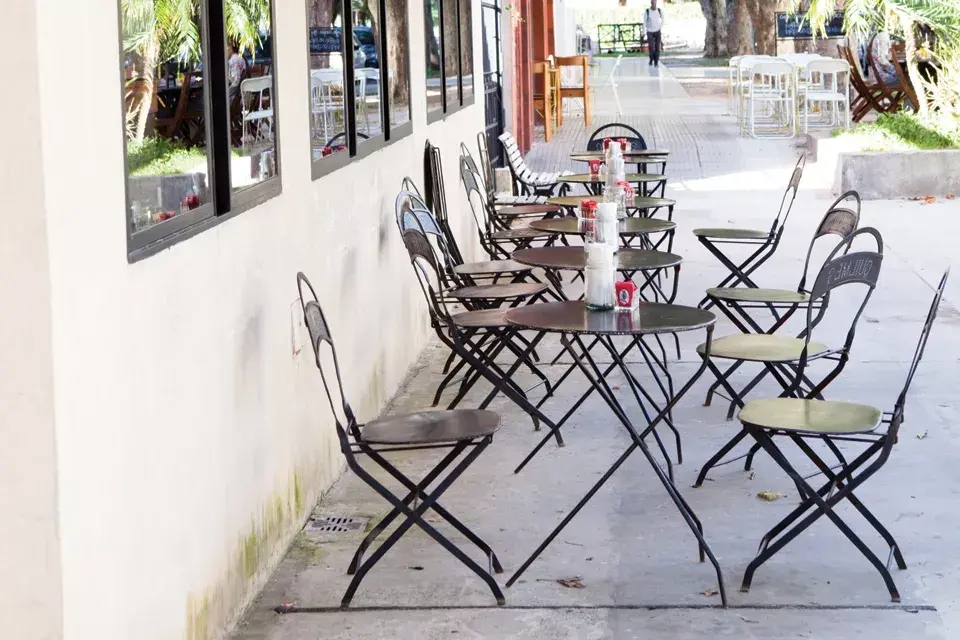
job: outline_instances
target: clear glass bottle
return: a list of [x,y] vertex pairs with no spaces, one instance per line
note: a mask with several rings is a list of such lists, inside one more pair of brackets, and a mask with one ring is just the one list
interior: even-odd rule
[[584,245],[586,256],[584,278],[584,299],[587,308],[595,311],[613,309],[615,304],[615,281],[616,277],[614,252],[609,244],[602,242],[591,242]]

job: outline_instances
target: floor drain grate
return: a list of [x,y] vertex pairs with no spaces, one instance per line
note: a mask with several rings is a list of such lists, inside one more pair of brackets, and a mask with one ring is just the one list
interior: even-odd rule
[[315,518],[311,518],[310,529],[316,532],[335,532],[339,533],[348,532],[356,532],[365,530],[368,520],[367,518],[363,518],[339,516],[327,516],[329,517]]

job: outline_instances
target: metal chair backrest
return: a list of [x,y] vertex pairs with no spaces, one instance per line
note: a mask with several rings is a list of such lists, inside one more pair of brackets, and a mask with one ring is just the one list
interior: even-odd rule
[[[477,180],[477,175],[469,166],[465,159],[461,158],[460,169],[461,177],[473,215],[481,235],[481,241],[485,245],[485,236],[492,232],[492,223],[490,219],[488,204],[486,197]],[[479,206],[475,205],[474,196],[475,194],[479,202]]]
[[771,234],[777,234],[777,240],[782,233],[788,219],[797,195],[798,190],[805,166],[806,158],[806,154],[801,154],[796,163],[785,191],[776,217],[773,222],[771,229]]
[[[851,321],[844,344],[839,355],[838,364],[810,393],[807,397],[816,397],[841,371],[848,359],[855,335],[857,325],[877,285],[883,258],[883,242],[880,233],[871,226],[857,230],[845,237],[831,252],[820,269],[810,293],[810,303],[807,307],[806,319],[805,342],[797,368],[797,376],[792,387],[793,395],[799,388],[803,373],[808,361],[808,348],[815,328],[824,314],[831,293],[842,287],[854,284],[866,285],[866,291]],[[855,241],[864,237],[875,242],[875,249],[870,251],[860,250],[849,252]]]
[[418,230],[408,229],[403,232],[402,237],[420,286],[428,305],[432,321],[449,325],[450,317],[441,289],[443,280],[441,270],[437,262],[432,248],[426,236]]
[[928,311],[912,361],[902,390],[896,402],[891,423],[892,436],[896,438],[896,432],[902,422],[907,395],[918,366],[923,357],[928,340],[942,300],[950,273],[949,267],[942,276]]
[[461,157],[464,158],[469,165],[472,171],[476,174],[482,179],[482,176],[479,168],[472,154],[469,149],[464,142],[460,142]]
[[[586,151],[599,151],[603,149],[603,142],[605,138],[626,138],[633,149],[644,150],[648,148],[647,144],[641,133],[629,125],[621,123],[612,123],[600,127],[594,131],[587,143]],[[616,130],[621,130],[628,135],[616,135]]]
[[494,168],[492,164],[487,143],[486,132],[480,132],[477,136],[480,165],[482,172],[482,177],[486,187],[488,202],[494,202],[496,197],[496,177]]
[[[342,451],[347,457],[351,455],[348,434],[356,440],[361,439],[361,432],[354,413],[347,400],[343,387],[342,378],[335,347],[329,327],[319,303],[315,290],[305,275],[300,271],[297,275],[297,285],[303,313],[317,367],[320,371],[324,389],[334,417]],[[331,383],[321,361],[321,352],[325,344],[329,349],[335,374],[336,389]],[[339,402],[334,401],[335,392],[338,396]],[[341,412],[344,418],[341,422]]]
[[431,144],[428,139],[426,149],[426,162],[429,182],[428,191],[433,194],[433,203],[429,199],[424,198],[446,238],[446,243],[451,256],[455,259],[456,264],[462,264],[464,260],[448,217],[447,203],[442,165],[442,159],[439,148]]
[[408,191],[401,191],[398,195],[395,202],[395,212],[398,228],[402,232],[412,224],[417,224],[424,233],[432,234],[443,238],[444,234],[433,215],[429,210],[419,194]]
[[[860,196],[854,189],[843,194],[835,200],[821,220],[813,236],[806,255],[803,272],[797,291],[805,292],[810,263],[814,248],[819,239],[833,235],[845,239],[857,230],[859,223],[861,204]],[[855,204],[855,209],[839,206],[847,200],[853,200]]]

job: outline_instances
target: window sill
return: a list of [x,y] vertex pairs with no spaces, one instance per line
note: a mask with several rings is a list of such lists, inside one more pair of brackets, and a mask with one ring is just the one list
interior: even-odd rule
[[152,256],[175,245],[215,227],[239,215],[256,207],[281,194],[282,188],[280,176],[277,176],[266,182],[233,194],[234,204],[229,212],[219,216],[212,216],[206,217],[184,228],[142,246],[128,248],[128,263],[132,264]]
[[464,99],[463,103],[445,112],[439,109],[434,110],[427,113],[427,121],[428,125],[432,124],[439,121],[443,121],[452,116],[472,106],[476,103],[476,98],[474,94]]
[[389,147],[395,143],[413,134],[412,122],[408,121],[402,124],[394,127],[390,130],[390,139],[388,140],[382,135],[361,142],[358,146],[356,155],[352,156],[346,153],[337,154],[312,162],[312,180],[316,180],[333,173],[355,162],[361,161],[376,152]]

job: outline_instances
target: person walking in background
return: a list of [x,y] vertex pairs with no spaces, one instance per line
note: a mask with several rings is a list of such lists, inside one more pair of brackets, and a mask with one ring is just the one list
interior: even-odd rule
[[650,7],[646,9],[644,19],[644,24],[647,35],[649,59],[649,65],[659,66],[659,60],[662,43],[661,36],[661,31],[663,23],[663,16],[662,11],[657,5],[657,0],[651,0]]

